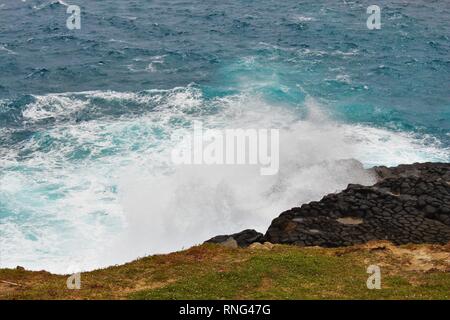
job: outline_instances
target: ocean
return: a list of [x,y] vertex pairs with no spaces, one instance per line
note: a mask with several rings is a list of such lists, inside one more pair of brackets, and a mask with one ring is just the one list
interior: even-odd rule
[[[46,270],[57,273],[73,273],[126,262],[145,255],[175,251],[200,243],[215,235],[233,233],[252,227],[264,233],[273,218],[283,211],[343,189],[350,183],[371,184],[373,179],[353,158],[365,167],[429,161],[450,162],[450,2],[445,0],[376,0],[381,10],[381,30],[368,30],[366,9],[374,1],[266,0],[255,1],[177,0],[166,1],[18,0],[0,0],[0,267],[14,268],[19,265],[32,270]],[[280,130],[280,166],[278,175],[262,176],[254,166],[175,166],[169,156],[176,142],[174,137],[192,129],[194,121],[201,121],[206,128],[275,128]],[[67,29],[68,5],[78,5],[81,11],[80,29]]]

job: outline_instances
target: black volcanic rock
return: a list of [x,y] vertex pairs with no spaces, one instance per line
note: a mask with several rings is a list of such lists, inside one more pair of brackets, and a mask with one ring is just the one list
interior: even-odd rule
[[263,239],[275,243],[294,244],[304,246],[320,246],[329,247],[344,246],[362,243],[372,240],[389,240],[395,244],[418,243],[446,243],[450,241],[450,164],[434,163],[422,163],[424,164],[402,165],[394,168],[376,167],[372,169],[379,177],[379,182],[372,186],[350,185],[342,192],[325,196],[322,200],[303,205],[284,212],[277,218],[273,220]]
[[206,241],[206,243],[218,243],[218,244],[226,242],[229,238],[233,238],[237,243],[238,247],[246,247],[255,242],[259,242],[263,239],[263,234],[256,231],[252,229],[246,229],[248,230],[241,231],[241,232],[230,235],[220,235],[212,238]]
[[217,236],[206,242],[221,243],[233,237],[241,247],[247,246],[254,242],[265,242],[311,246],[336,247],[363,243],[372,240],[388,240],[396,244],[419,243],[435,243],[444,244],[450,242],[450,163],[418,163],[410,165],[401,165],[393,168],[375,167],[369,170],[377,174],[378,182],[372,186],[366,186],[351,184],[342,192],[325,196],[319,201],[314,201],[284,212],[274,219],[264,236],[253,230],[247,230],[228,236]]

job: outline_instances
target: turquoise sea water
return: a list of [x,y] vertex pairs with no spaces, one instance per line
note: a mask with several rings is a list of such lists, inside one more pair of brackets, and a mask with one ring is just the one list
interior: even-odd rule
[[[18,1],[2,0],[0,7],[0,267],[22,266],[64,273],[124,262],[145,254],[181,249],[216,235],[251,227],[264,231],[272,219],[281,211],[343,188],[350,182],[371,183],[371,178],[353,163],[341,159],[357,159],[366,166],[450,160],[450,1],[376,1],[381,8],[381,30],[368,30],[366,25],[368,1],[152,1],[73,1],[81,10],[81,30],[66,29],[67,5],[64,1],[36,0]],[[253,168],[201,167],[176,167],[169,161],[175,134],[190,129],[194,120],[201,120],[207,128],[277,128],[281,130],[281,172],[275,177],[260,177]]]

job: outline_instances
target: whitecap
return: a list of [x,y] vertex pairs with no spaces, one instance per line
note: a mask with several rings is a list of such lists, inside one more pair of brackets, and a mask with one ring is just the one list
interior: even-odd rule
[[313,17],[300,15],[297,15],[293,17],[293,20],[296,22],[309,22],[317,20]]
[[8,53],[9,54],[13,55],[17,55],[18,54],[14,51],[7,48],[5,47],[7,46],[0,45],[0,51],[4,51]]

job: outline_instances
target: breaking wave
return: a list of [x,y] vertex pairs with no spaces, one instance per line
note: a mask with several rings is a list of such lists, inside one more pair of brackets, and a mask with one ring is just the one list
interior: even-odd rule
[[[324,194],[341,190],[349,183],[371,184],[375,179],[362,169],[374,165],[392,165],[422,161],[449,161],[449,150],[427,136],[335,121],[328,115],[327,108],[308,95],[298,105],[290,106],[275,102],[249,88],[233,94],[209,97],[200,86],[191,85],[167,90],[149,90],[136,93],[128,92],[98,91],[30,96],[15,107],[15,125],[2,128],[2,139],[13,141],[10,145],[0,144],[0,199],[1,267],[21,265],[32,270],[44,269],[58,273],[68,273],[122,263],[147,254],[169,252],[200,243],[212,236],[253,228],[264,231],[275,216],[282,211],[308,201],[320,199]],[[280,170],[277,176],[260,176],[258,166],[175,166],[170,160],[170,152],[177,142],[175,136],[190,131],[194,120],[201,120],[206,128],[280,128]],[[3,102],[1,109],[11,107],[11,102]]]

